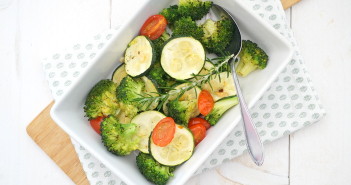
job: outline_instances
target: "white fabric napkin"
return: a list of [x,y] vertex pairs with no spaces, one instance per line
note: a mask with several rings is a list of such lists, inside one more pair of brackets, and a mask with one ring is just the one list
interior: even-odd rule
[[[286,21],[285,15],[280,1],[274,0],[244,0],[246,5],[259,15],[290,41],[295,50],[293,57],[286,67],[266,92],[251,110],[251,114],[262,140],[265,144],[296,131],[320,120],[326,114],[320,103],[305,67],[304,62],[292,33]],[[59,99],[70,86],[75,79],[83,72],[89,63],[104,46],[107,41],[116,33],[116,30],[108,30],[105,32],[97,35],[91,40],[74,45],[73,48],[56,53],[44,60],[43,65],[54,99]],[[235,157],[242,154],[246,149],[245,137],[243,131],[242,125],[240,122],[224,141],[212,154],[203,165],[199,168],[195,174],[201,173]],[[119,184],[125,184],[99,161],[80,145],[77,141],[72,140],[82,165],[91,184],[98,185],[106,184],[110,185]]]

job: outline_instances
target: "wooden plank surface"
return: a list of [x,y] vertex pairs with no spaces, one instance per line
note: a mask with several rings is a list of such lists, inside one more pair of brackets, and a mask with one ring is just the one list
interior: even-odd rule
[[288,9],[289,8],[295,4],[301,1],[302,0],[281,0],[282,4],[284,9]]
[[[27,127],[27,133],[60,168],[72,179],[74,183],[84,185],[89,183],[78,158],[70,139],[68,135],[59,127],[55,123],[51,118],[49,113],[52,106],[54,102],[51,102]],[[112,16],[111,25],[118,24],[120,19],[113,19],[114,16],[119,17],[126,15],[118,15],[118,11],[113,11],[113,3],[119,3],[113,0],[112,5]],[[281,0],[284,8],[285,10],[301,0]],[[240,164],[240,158],[235,161],[233,161],[233,165],[244,170],[251,170],[251,167],[247,167],[241,163]],[[280,142],[288,142],[287,138],[280,140]],[[271,167],[274,170],[275,165],[271,165],[270,169]],[[221,174],[218,171],[219,175],[225,176],[225,174]],[[254,173],[260,173],[258,170]],[[244,159],[248,157],[244,155]],[[226,166],[222,167],[226,169]],[[279,178],[284,179],[285,177]]]
[[55,102],[51,102],[29,125],[27,128],[27,133],[60,168],[72,179],[74,183],[78,184],[83,185],[89,184],[80,162],[74,148],[68,135],[58,126],[55,123],[50,116],[50,111],[52,106]]

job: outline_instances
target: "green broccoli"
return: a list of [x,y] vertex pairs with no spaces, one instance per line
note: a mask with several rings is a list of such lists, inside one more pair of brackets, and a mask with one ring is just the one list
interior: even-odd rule
[[186,16],[190,16],[193,20],[199,20],[209,13],[209,11],[212,6],[213,2],[209,1],[193,0],[179,0],[178,10],[180,15],[184,17]]
[[173,34],[172,36],[191,36],[198,40],[202,40],[200,39],[203,37],[204,33],[203,29],[201,27],[197,26],[196,22],[194,21],[189,17],[183,17],[174,23]]
[[243,39],[241,52],[239,54],[240,59],[236,69],[237,74],[244,77],[246,76],[253,71],[257,69],[264,69],[267,65],[268,60],[269,58],[265,51],[260,48],[257,44],[249,40],[244,40]]
[[156,53],[157,58],[161,58],[160,57],[164,43],[170,38],[170,36],[165,30],[162,35],[158,38],[152,41],[153,42]]
[[227,18],[223,18],[219,21],[214,21],[210,19],[206,20],[206,21],[202,26],[204,33],[204,35],[201,40],[205,47],[209,53],[214,53],[218,55],[222,55],[224,53],[223,52],[232,40],[234,35],[234,25],[232,21]]
[[101,124],[101,138],[104,145],[106,146],[107,150],[114,154],[122,156],[130,154],[134,150],[138,149],[140,138],[136,135],[138,127],[136,124],[131,123],[125,124],[119,123],[118,119],[113,116],[109,116],[105,118]]
[[126,104],[122,102],[119,102],[119,105],[120,111],[117,116],[119,122],[124,123],[130,123],[130,122],[137,114],[139,110],[138,109],[135,105],[131,104]]
[[165,17],[168,23],[168,24],[172,24],[181,17],[178,10],[178,5],[173,5],[168,8],[163,9],[163,10],[159,13]]
[[156,62],[154,66],[152,67],[147,76],[151,79],[152,79],[154,83],[158,86],[160,91],[163,93],[167,92],[168,89],[164,87],[169,87],[173,86],[176,82],[173,78],[168,75],[163,69],[160,63],[161,62]]
[[107,80],[102,80],[97,83],[90,91],[87,96],[84,107],[85,114],[89,119],[89,120],[102,116],[114,115],[118,114],[119,110],[119,108],[116,97],[116,91],[117,85],[113,82],[110,80],[105,79]]
[[176,168],[174,167],[165,166],[159,163],[155,160],[153,158],[151,155],[143,153],[140,152],[138,156],[136,158],[136,163],[140,171],[145,177],[148,180],[152,182],[157,185],[165,185],[169,179],[173,176],[173,172]]
[[141,79],[137,78],[133,78],[129,76],[127,76],[123,78],[120,84],[117,88],[116,91],[117,96],[117,100],[124,103],[125,104],[129,105],[133,105],[139,108],[138,102],[135,101],[135,99],[139,98],[142,96],[142,92],[143,92],[145,88],[145,84],[144,83]]
[[167,105],[169,116],[173,118],[177,124],[180,124],[186,126],[188,125],[188,120],[189,122],[190,118],[194,117],[194,112],[198,111],[197,110],[197,101],[193,100],[188,100],[180,101],[177,99],[170,101]]
[[205,116],[205,120],[207,120],[212,126],[216,124],[225,112],[231,108],[232,107],[238,104],[238,99],[236,95],[234,96],[230,96],[220,99],[216,101],[213,108],[209,114]]

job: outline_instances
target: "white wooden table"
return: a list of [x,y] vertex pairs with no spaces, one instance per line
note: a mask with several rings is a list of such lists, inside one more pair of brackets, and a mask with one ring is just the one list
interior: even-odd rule
[[[327,112],[327,116],[323,120],[316,124],[266,146],[266,157],[265,164],[259,168],[254,166],[249,157],[245,155],[226,164],[191,179],[188,184],[246,184],[339,185],[351,184],[351,23],[351,0],[332,1],[328,0],[303,0],[299,3],[285,12],[287,16],[301,49],[316,89]],[[66,176],[26,134],[25,127],[52,99],[49,89],[44,77],[40,59],[44,56],[71,45],[76,41],[83,39],[119,24],[129,14],[123,13],[133,11],[134,7],[143,0],[122,1],[118,0],[34,0],[30,1],[22,0],[0,0],[0,131],[0,184],[31,184],[35,185],[48,184],[73,184],[71,180]]]

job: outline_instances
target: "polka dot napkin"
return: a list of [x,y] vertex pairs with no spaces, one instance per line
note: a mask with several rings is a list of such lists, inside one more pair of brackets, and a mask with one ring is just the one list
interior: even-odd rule
[[[286,67],[266,92],[251,110],[253,120],[264,144],[268,143],[318,121],[326,114],[320,103],[304,65],[303,60],[291,31],[286,22],[285,14],[279,0],[244,0],[247,6],[260,16],[290,41],[295,50],[294,56]],[[47,79],[54,98],[59,99],[65,92],[79,75],[83,72],[88,64],[103,47],[107,41],[115,34],[115,30],[109,30],[105,32],[95,36],[91,41],[74,45],[71,49],[53,55],[45,59],[43,64]],[[197,171],[195,174],[199,174],[222,163],[242,154],[246,149],[246,143],[242,125],[238,125],[208,159]],[[96,159],[76,141],[72,140],[83,167],[91,184],[103,185],[125,184],[99,161]]]

